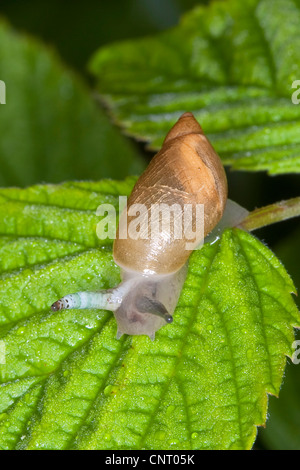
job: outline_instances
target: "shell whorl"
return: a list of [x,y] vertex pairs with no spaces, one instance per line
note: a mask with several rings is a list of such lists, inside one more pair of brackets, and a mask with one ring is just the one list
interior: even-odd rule
[[[208,234],[221,219],[227,201],[227,183],[225,171],[219,157],[204,134],[201,127],[191,113],[184,113],[168,133],[161,149],[155,156],[137,182],[128,200],[127,211],[122,212],[121,219],[126,217],[129,225],[132,218],[127,213],[134,204],[142,204],[146,206],[149,214],[152,206],[156,204],[166,204],[170,206],[177,204],[182,207],[186,204],[204,204],[204,237]],[[125,269],[147,274],[151,273],[162,274],[167,274],[178,271],[187,261],[191,250],[186,250],[186,240],[183,236],[181,239],[174,238],[172,230],[168,233],[164,232],[153,238],[148,232],[148,238],[133,239],[128,235],[126,239],[120,238],[119,229],[114,244],[114,258],[117,264]]]

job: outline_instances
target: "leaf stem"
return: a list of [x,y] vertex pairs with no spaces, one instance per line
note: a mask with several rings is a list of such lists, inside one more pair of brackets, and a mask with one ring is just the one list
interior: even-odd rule
[[256,209],[249,214],[238,226],[248,231],[252,231],[265,226],[288,219],[298,216],[300,216],[300,197],[296,197],[285,201],[276,202],[276,203]]

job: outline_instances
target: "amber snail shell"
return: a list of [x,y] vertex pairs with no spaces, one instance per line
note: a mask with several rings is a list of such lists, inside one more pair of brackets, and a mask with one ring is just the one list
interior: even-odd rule
[[[204,204],[204,238],[216,226],[223,214],[227,199],[227,179],[221,160],[204,134],[202,129],[192,114],[188,112],[182,115],[166,136],[161,149],[154,157],[145,171],[138,180],[129,198],[127,212],[121,216],[129,218],[128,211],[133,204],[145,204],[149,210],[152,205],[165,203],[169,205],[178,204],[182,207],[185,204]],[[157,237],[135,240],[131,238],[120,239],[118,231],[113,250],[115,262],[121,267],[143,273],[169,274],[178,271],[186,262],[191,252],[185,249],[186,240],[183,238],[175,240],[172,233],[160,233]]]

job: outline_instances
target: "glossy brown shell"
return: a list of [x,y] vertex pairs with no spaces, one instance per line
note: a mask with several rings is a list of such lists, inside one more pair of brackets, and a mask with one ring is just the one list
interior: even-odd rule
[[[128,200],[127,210],[134,204],[145,204],[150,212],[151,204],[188,204],[204,204],[204,237],[212,230],[222,217],[227,199],[227,182],[225,172],[219,157],[208,140],[205,136],[201,127],[191,113],[185,113],[179,119],[167,135],[161,149],[154,157],[145,171],[138,180]],[[147,274],[165,274],[175,272],[183,266],[189,257],[191,250],[186,250],[186,239],[174,239],[173,233],[163,233],[153,239],[150,235],[148,239],[120,239],[118,231],[113,250],[115,262],[123,268]],[[127,217],[128,226],[132,219],[125,211],[121,217]]]

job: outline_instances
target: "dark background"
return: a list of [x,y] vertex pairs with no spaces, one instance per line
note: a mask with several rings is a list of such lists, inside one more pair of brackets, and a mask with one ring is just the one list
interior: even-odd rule
[[[94,83],[87,72],[86,65],[92,54],[101,46],[119,40],[139,37],[155,33],[177,24],[182,14],[196,5],[209,3],[208,1],[186,0],[115,0],[111,1],[91,0],[80,1],[38,0],[2,0],[0,6],[0,15],[5,17],[15,28],[38,38],[58,51],[64,62],[80,74],[92,88]],[[281,200],[299,196],[299,176],[295,175],[269,176],[265,173],[233,172],[227,169],[229,188],[229,196],[250,210]],[[293,219],[258,231],[254,233],[269,246],[280,258],[293,278],[296,285],[300,285],[299,267],[300,259],[299,240],[300,232],[298,219]],[[280,437],[274,442],[260,431],[255,448],[282,448]],[[293,429],[289,429],[295,437],[294,447],[300,448],[300,436],[298,424],[292,423]],[[270,414],[279,415],[285,411],[277,411],[279,400],[271,398]],[[292,379],[298,383],[300,376],[296,366],[289,366],[292,372],[288,372]],[[137,144],[146,160],[153,156],[146,152],[142,144]],[[286,394],[281,401],[288,400],[291,386],[286,385]],[[92,180],[96,175],[90,174]],[[278,427],[275,421],[274,427]]]

